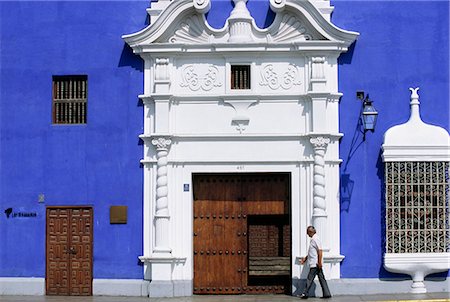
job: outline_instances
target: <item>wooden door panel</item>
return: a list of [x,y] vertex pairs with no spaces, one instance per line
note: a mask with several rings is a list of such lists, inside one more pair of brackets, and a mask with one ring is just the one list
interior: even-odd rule
[[66,209],[49,209],[47,212],[47,288],[47,294],[52,295],[69,295],[69,278],[68,271],[70,256],[67,251],[69,239],[69,211]]
[[242,257],[243,253],[242,238],[235,233],[240,227],[241,219],[237,219],[241,211],[240,204],[237,200],[240,193],[240,183],[231,175],[198,176],[194,180],[194,288],[194,293],[201,294],[229,294],[238,293],[242,286],[242,273],[238,271],[242,266]]
[[92,295],[92,208],[70,208],[47,208],[47,240],[46,291],[47,295]]
[[74,252],[71,255],[71,295],[91,295],[92,271],[91,267],[92,255],[91,251],[92,225],[92,215],[91,213],[92,209],[73,209],[71,215],[71,243],[70,245]]

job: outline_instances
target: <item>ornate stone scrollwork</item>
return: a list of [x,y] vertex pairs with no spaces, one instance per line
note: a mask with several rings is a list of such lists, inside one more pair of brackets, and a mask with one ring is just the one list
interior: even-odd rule
[[315,150],[318,149],[326,149],[327,145],[330,143],[330,139],[326,137],[319,136],[310,139],[310,143],[314,146]]
[[212,65],[208,65],[208,71],[202,77],[196,71],[193,65],[188,65],[183,68],[182,73],[182,81],[180,84],[181,87],[188,87],[191,91],[196,91],[200,89],[207,91],[211,90],[214,87],[218,87],[223,86],[219,79],[219,72],[218,68]]
[[289,64],[286,70],[280,74],[280,72],[276,71],[273,64],[268,64],[261,68],[261,80],[259,84],[262,86],[267,86],[273,90],[279,89],[280,87],[286,90],[291,88],[295,85],[300,85],[301,83],[299,79],[299,72],[297,67],[293,64]]
[[285,4],[286,0],[270,0],[270,6],[273,12],[278,13],[284,10],[285,6]]
[[157,150],[165,150],[167,151],[172,142],[171,139],[163,137],[157,137],[159,138],[155,138],[152,140],[152,144],[156,147]]
[[204,23],[202,19],[197,15],[192,15],[185,18],[179,25],[177,30],[173,34],[173,35],[168,38],[168,42],[173,43],[185,43],[189,44],[198,43],[207,43],[210,39],[210,35],[206,32]]
[[269,34],[270,38],[273,42],[286,42],[301,41],[312,40],[313,36],[308,32],[306,28],[298,18],[294,15],[285,13],[282,18],[280,25],[277,31],[274,33]]
[[204,14],[208,12],[211,6],[210,0],[193,0],[194,7],[199,13]]

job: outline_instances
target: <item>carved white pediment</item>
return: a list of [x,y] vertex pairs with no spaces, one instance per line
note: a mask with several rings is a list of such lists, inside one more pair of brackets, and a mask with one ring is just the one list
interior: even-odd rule
[[[300,16],[288,12],[279,14],[270,27],[264,30],[253,27],[251,33],[252,41],[259,42],[288,43],[301,41],[324,40],[326,38],[313,29],[311,25]],[[186,17],[159,39],[154,42],[159,43],[177,43],[194,44],[217,43],[223,43],[227,42],[230,36],[227,29],[219,31],[212,31],[207,25],[207,23],[203,16],[197,14],[193,14]]]
[[205,24],[204,17],[198,14],[191,14],[186,17],[179,22],[174,28],[169,30],[170,31],[154,42],[161,43],[185,43],[189,44],[206,43],[211,43],[214,39],[214,34],[209,31]]
[[274,42],[278,42],[285,43],[301,41],[318,40],[325,40],[325,38],[316,31],[312,29],[310,24],[309,24],[297,15],[290,13],[281,13],[277,15],[277,18],[269,28],[268,40]]
[[205,15],[209,6],[209,0],[201,0],[202,8],[198,5],[199,0],[177,0],[170,3],[152,25],[137,33],[123,36],[126,42],[139,53],[152,48],[152,44],[178,44],[184,47],[195,44],[213,47],[212,44],[231,44],[237,46],[249,43],[289,44],[295,42],[328,41],[337,45],[347,47],[355,40],[358,34],[337,28],[326,19],[314,4],[309,1],[283,0],[270,0],[272,10],[276,12],[276,16],[272,25],[265,29],[258,28],[246,6],[246,0],[235,0],[235,6],[223,29],[215,29],[209,26],[206,20]]

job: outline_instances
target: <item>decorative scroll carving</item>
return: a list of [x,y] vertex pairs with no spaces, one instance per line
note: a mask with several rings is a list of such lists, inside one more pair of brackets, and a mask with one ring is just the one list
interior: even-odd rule
[[289,14],[284,14],[281,21],[280,25],[276,33],[270,33],[270,39],[274,42],[288,42],[301,41],[312,40],[313,36],[309,33],[307,29],[302,23],[295,15]]
[[208,65],[208,70],[205,75],[201,76],[197,73],[193,65],[188,65],[183,68],[182,73],[182,81],[180,84],[181,87],[188,87],[191,91],[196,91],[200,89],[207,91],[211,90],[214,87],[218,87],[223,86],[218,77],[219,75],[219,69],[213,65]]
[[203,14],[208,12],[211,6],[210,0],[193,0],[194,7],[197,11],[199,13]]
[[270,0],[270,6],[273,12],[278,13],[284,10],[286,2],[286,0]]
[[314,146],[315,151],[320,150],[318,149],[323,150],[321,149],[325,150],[327,146],[330,142],[330,139],[325,137],[319,136],[320,137],[315,137],[310,139],[311,144]]
[[163,137],[159,137],[152,140],[152,144],[156,147],[157,150],[165,150],[167,151],[172,142],[171,143],[171,139]]
[[259,84],[262,86],[269,86],[272,90],[276,90],[280,88],[280,87],[286,90],[292,88],[293,85],[300,85],[301,83],[299,79],[299,72],[297,67],[293,64],[289,64],[286,70],[280,75],[280,73],[274,70],[273,64],[268,64],[261,68],[261,80]]
[[154,252],[170,252],[168,237],[169,239],[168,227],[169,222],[168,193],[168,189],[167,166],[168,162],[167,158],[168,154],[168,150],[172,142],[170,138],[164,137],[160,137],[152,139],[152,144],[156,147],[157,153],[157,169],[156,192],[155,226],[155,243]]
[[210,39],[210,35],[206,32],[204,23],[202,19],[197,15],[193,15],[184,19],[180,24],[178,29],[174,32],[172,36],[168,38],[168,42],[173,43],[185,43],[189,44],[198,43],[207,43]]

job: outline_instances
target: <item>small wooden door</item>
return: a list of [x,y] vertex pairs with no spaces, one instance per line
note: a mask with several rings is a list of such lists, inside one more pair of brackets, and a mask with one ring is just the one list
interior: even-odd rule
[[92,250],[93,228],[93,210],[89,207],[47,207],[46,250],[46,295],[68,295],[85,296],[92,295]]
[[[286,279],[290,276],[290,228],[289,221],[284,228],[288,231],[285,236],[278,236],[279,232],[277,228],[276,236],[265,236],[261,239],[256,236],[250,236],[258,226],[253,226],[254,217],[268,217],[267,227],[281,219],[288,220],[290,192],[288,174],[207,174],[193,176],[194,199],[194,221],[193,225],[194,233],[194,294],[230,294],[253,293],[282,293],[288,290]],[[256,253],[248,248],[252,246],[275,245],[275,254]],[[275,272],[275,267],[283,269],[283,278],[280,278],[280,272]],[[287,256],[278,252],[284,247],[288,252]],[[249,265],[249,261],[253,261],[254,265]]]

